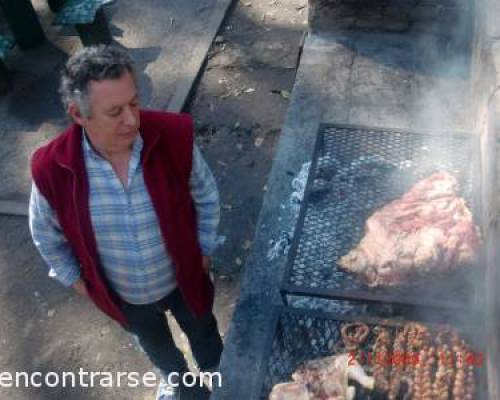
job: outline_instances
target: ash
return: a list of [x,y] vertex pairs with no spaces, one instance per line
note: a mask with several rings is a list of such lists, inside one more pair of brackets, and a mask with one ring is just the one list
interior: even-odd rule
[[299,173],[292,181],[291,185],[294,191],[292,193],[289,200],[289,203],[293,213],[293,216],[295,220],[298,218],[300,210],[304,197],[305,189],[310,171],[311,161],[303,164]]
[[289,231],[281,231],[278,239],[268,241],[271,247],[266,255],[269,262],[281,256],[286,256],[289,251],[295,225],[299,215],[304,196],[305,189],[308,178],[311,162],[305,162],[302,166],[298,174],[292,181],[291,185],[293,190],[287,203],[281,205],[281,209],[290,209],[292,213],[291,225],[292,229]]
[[331,312],[336,314],[347,315],[357,312],[359,314],[367,313],[367,309],[365,305],[358,304],[348,301],[340,301],[322,298],[299,296],[288,296],[288,304],[294,308],[311,309],[326,312]]
[[290,232],[282,231],[278,239],[276,240],[270,240],[269,243],[271,246],[267,254],[267,259],[270,261],[275,259],[281,256],[285,256],[288,254],[290,247],[292,235]]

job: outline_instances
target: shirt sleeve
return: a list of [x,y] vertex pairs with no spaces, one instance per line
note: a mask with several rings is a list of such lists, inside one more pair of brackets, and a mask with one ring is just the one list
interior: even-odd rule
[[218,243],[217,230],[220,219],[220,208],[219,195],[214,177],[196,145],[193,146],[193,162],[190,180],[191,193],[196,209],[198,221],[198,237],[203,255],[210,256],[215,250]]
[[49,276],[57,280],[67,287],[71,286],[80,278],[80,268],[76,258],[66,238],[65,237],[54,212],[44,197],[39,191],[34,182],[32,188],[29,205],[29,225],[33,241],[40,254],[49,267]]

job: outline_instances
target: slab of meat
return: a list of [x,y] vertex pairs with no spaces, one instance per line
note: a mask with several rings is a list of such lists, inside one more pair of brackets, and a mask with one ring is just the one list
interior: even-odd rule
[[374,379],[366,375],[360,364],[349,354],[342,354],[305,362],[292,376],[294,381],[307,384],[309,389],[316,398],[325,398],[329,400],[350,400],[354,399],[355,391],[354,387],[348,385],[348,379],[355,380],[363,386],[370,390],[374,390]]
[[367,219],[365,226],[365,233],[359,245],[339,260],[340,267],[361,276],[369,286],[393,286],[408,282],[412,277],[428,273],[437,273],[450,271],[461,265],[474,262],[480,242],[480,233],[464,200],[457,195],[457,180],[448,172],[437,172],[414,185],[407,193],[378,210]]
[[304,384],[293,382],[287,382],[285,383],[281,383],[274,386],[271,393],[270,392],[269,400],[310,400],[309,392],[307,388]]

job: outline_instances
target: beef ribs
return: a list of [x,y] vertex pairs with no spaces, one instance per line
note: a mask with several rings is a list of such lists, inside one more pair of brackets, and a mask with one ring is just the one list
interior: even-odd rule
[[457,194],[457,179],[447,172],[440,171],[418,182],[400,198],[389,203],[371,215],[366,222],[364,236],[357,246],[339,260],[340,267],[359,275],[370,286],[393,286],[402,284],[421,274],[450,272],[460,266],[473,263],[476,257],[480,239],[480,232],[464,199]]

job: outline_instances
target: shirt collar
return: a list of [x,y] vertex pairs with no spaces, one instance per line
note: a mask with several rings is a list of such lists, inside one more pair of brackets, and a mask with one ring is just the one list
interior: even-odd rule
[[[82,143],[85,156],[89,156],[95,160],[101,160],[104,158],[98,154],[92,146],[88,137],[86,130],[82,128],[83,135],[82,136]],[[134,141],[132,151],[132,157],[138,157],[142,151],[143,145],[143,140],[140,133]]]

